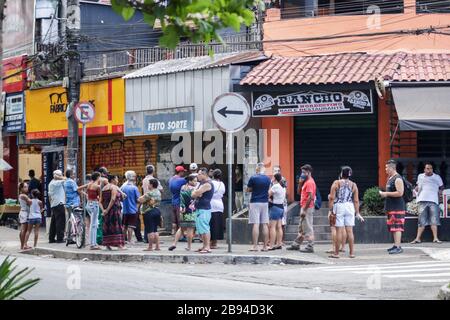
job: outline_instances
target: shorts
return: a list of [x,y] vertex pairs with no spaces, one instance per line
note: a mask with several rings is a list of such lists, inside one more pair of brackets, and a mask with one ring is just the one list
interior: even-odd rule
[[42,223],[42,219],[40,218],[36,218],[32,219],[28,219],[28,224],[31,225],[40,225]]
[[135,229],[137,224],[138,216],[137,214],[123,214],[123,225],[132,229]]
[[440,209],[438,205],[436,204],[437,203],[424,201],[425,202],[420,202],[418,203],[419,213],[419,220],[418,218],[419,227],[434,226],[440,226]]
[[19,223],[22,224],[28,223],[28,212],[20,211],[19,216]]
[[284,212],[284,208],[279,207],[275,205],[274,205],[270,208],[269,213],[269,217],[271,221],[275,221],[280,220],[283,218]]
[[159,209],[158,208],[154,208],[148,211],[143,215],[144,221],[145,234],[153,233],[157,233],[159,225],[161,224],[161,213]]
[[335,227],[354,227],[355,225],[355,208],[353,203],[351,202],[347,202],[343,203],[335,203],[333,208],[333,212],[336,214],[336,218]]
[[180,207],[178,206],[173,205],[172,212],[172,224],[175,224],[177,227],[178,228],[180,224]]
[[402,232],[404,231],[405,217],[405,211],[391,211],[387,212],[387,224],[389,232]]
[[300,218],[299,230],[299,234],[301,234],[304,236],[310,237],[314,235],[313,226],[313,215],[315,210],[314,208],[310,208],[305,211],[301,208],[301,212],[305,212],[306,216],[304,218]]
[[211,210],[196,209],[196,233],[200,235],[206,234],[210,233]]
[[249,206],[249,224],[265,224],[269,223],[269,212],[268,203],[250,203]]

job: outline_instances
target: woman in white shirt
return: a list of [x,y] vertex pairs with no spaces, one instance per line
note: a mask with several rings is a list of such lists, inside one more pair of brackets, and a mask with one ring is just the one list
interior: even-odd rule
[[274,178],[273,185],[269,191],[269,195],[272,199],[269,212],[270,218],[270,226],[269,224],[270,232],[270,241],[269,250],[274,250],[283,248],[282,247],[283,231],[282,220],[284,212],[284,205],[286,197],[286,189],[281,185],[282,177],[281,173],[275,173]]
[[214,187],[214,192],[213,196],[211,200],[211,211],[212,213],[210,222],[211,238],[211,249],[217,249],[217,240],[224,240],[224,223],[223,219],[224,205],[222,199],[226,191],[226,188],[223,182],[221,181],[222,177],[222,172],[219,168],[213,171],[213,178],[212,183]]

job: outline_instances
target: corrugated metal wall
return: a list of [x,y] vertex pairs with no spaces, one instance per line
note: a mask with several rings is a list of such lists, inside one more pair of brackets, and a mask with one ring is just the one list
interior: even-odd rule
[[195,117],[195,121],[200,121],[204,124],[198,129],[205,130],[215,128],[212,118],[211,111],[211,107],[215,98],[221,94],[230,92],[230,71],[228,66],[202,70],[182,72],[145,78],[131,79],[126,80],[126,112],[130,112],[167,109],[190,106],[194,106]]

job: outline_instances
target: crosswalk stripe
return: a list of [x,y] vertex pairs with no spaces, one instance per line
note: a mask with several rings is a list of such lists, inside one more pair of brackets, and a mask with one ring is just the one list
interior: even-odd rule
[[[381,266],[403,266],[425,264],[449,264],[450,262],[448,261],[437,261],[431,260],[433,261],[425,261],[405,262],[394,263],[382,264],[378,264]],[[315,269],[322,270],[339,270],[341,269],[335,266],[330,266],[328,267],[320,267]],[[358,268],[362,267],[366,267],[369,265],[365,264],[367,265],[356,265],[346,268],[349,269]]]
[[449,277],[450,275],[450,273],[438,273],[436,274],[416,274],[398,275],[383,275],[383,277],[392,278],[418,278],[437,277]]
[[364,271],[357,271],[352,273],[359,274],[372,274],[376,273],[383,274],[387,273],[391,274],[398,273],[409,273],[413,271],[414,272],[427,272],[446,271],[450,271],[450,268],[435,268],[423,269],[419,269],[409,270],[411,269],[403,270],[383,270],[375,269],[375,268],[370,270]]
[[418,280],[414,280],[412,281],[423,283],[450,283],[450,278],[446,278],[448,279],[432,279]]
[[450,263],[434,263],[432,264],[408,265],[408,266],[403,265],[397,266],[374,265],[368,265],[359,267],[337,268],[336,267],[332,269],[323,269],[323,271],[334,271],[332,272],[340,271],[344,272],[345,271],[358,271],[370,269],[385,270],[406,269],[428,268],[439,267],[446,268],[446,266],[450,272]]

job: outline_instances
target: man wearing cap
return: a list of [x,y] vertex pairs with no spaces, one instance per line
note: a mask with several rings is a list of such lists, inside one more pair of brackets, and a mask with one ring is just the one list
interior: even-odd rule
[[65,180],[63,174],[61,170],[55,170],[53,173],[53,180],[49,183],[48,190],[48,194],[50,203],[51,211],[51,223],[49,233],[49,243],[60,243],[64,242],[65,218],[65,197],[64,184]]
[[193,175],[198,175],[198,165],[195,163],[191,163],[189,167],[190,174]]
[[182,186],[186,184],[184,177],[186,171],[183,166],[177,166],[175,169],[176,174],[169,180],[169,188],[172,194],[172,207],[173,205],[172,214],[172,235],[174,235],[179,228],[180,216],[179,218],[180,212],[180,193]]

